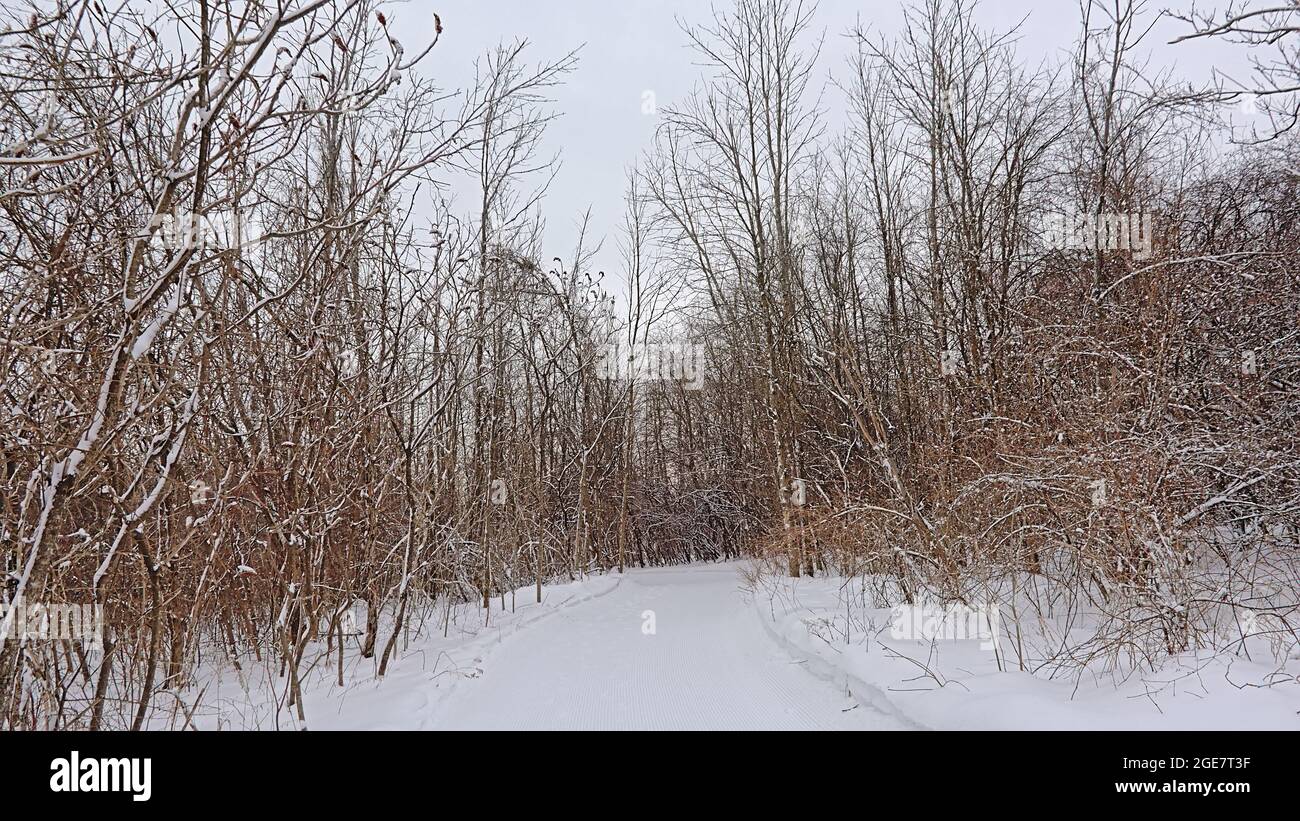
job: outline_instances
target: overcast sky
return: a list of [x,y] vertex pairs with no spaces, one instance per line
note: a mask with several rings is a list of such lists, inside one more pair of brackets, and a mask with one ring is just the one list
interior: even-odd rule
[[[392,30],[410,50],[432,36],[434,11],[440,15],[444,28],[442,40],[420,68],[445,88],[461,87],[471,77],[473,60],[499,41],[528,38],[534,61],[553,60],[579,47],[579,66],[553,94],[555,111],[563,115],[549,127],[547,147],[562,154],[562,167],[542,208],[547,225],[544,257],[570,258],[577,235],[576,223],[582,211],[591,206],[593,229],[607,241],[596,263],[613,277],[620,267],[616,230],[621,221],[624,171],[649,145],[658,120],[642,112],[643,94],[652,91],[659,106],[670,105],[687,94],[702,76],[682,35],[681,24],[705,23],[712,15],[707,0],[412,0],[383,5]],[[976,15],[986,28],[1005,30],[1020,24],[1019,51],[1025,64],[1056,60],[1070,48],[1080,25],[1078,0],[983,0]],[[845,34],[858,19],[885,35],[898,30],[903,5],[897,0],[821,0],[815,19],[816,29],[826,36],[818,69],[822,79],[840,71],[853,46]],[[1214,63],[1244,76],[1240,52],[1223,44],[1195,43],[1169,47],[1166,42],[1186,30],[1169,20],[1149,36],[1153,66],[1173,65],[1189,80],[1206,80]],[[834,93],[826,94],[827,121],[837,123],[843,111]],[[1151,0],[1150,9],[1187,7],[1187,0]],[[717,8],[728,8],[728,0],[719,0]]]

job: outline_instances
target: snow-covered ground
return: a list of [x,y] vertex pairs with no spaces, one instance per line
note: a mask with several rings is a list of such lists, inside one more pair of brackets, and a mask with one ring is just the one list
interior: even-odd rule
[[[1125,676],[1020,671],[1004,644],[999,657],[979,641],[891,639],[891,609],[845,608],[844,580],[756,577],[746,562],[630,571],[544,587],[541,605],[530,586],[495,604],[487,625],[475,604],[432,617],[413,634],[382,680],[375,678],[377,660],[348,655],[343,687],[337,686],[336,656],[313,665],[303,686],[307,729],[1300,729],[1300,686],[1293,670],[1226,655],[1186,654],[1155,672],[1131,671]],[[282,707],[285,680],[272,668],[244,659],[241,672],[223,662],[175,702],[202,700],[187,720],[190,727],[236,729],[300,729],[295,709]],[[152,726],[187,726],[181,710],[157,717]]]
[[[383,680],[374,680],[374,660],[348,659],[344,688],[337,687],[332,666],[317,665],[305,685],[306,727],[316,729],[896,729],[908,725],[855,701],[845,690],[811,674],[773,639],[743,588],[740,563],[628,571],[545,588],[543,604],[535,604],[533,588],[517,590],[515,612],[495,610],[486,628],[476,606],[462,608],[444,638],[441,623],[425,625],[429,633],[413,639]],[[275,710],[271,688],[283,694],[284,681],[247,662],[239,675],[228,667],[211,673],[204,702],[191,721],[199,728],[298,729],[293,709]]]
[[856,699],[922,728],[958,730],[1300,730],[1300,659],[1274,660],[1260,641],[1246,643],[1253,657],[1240,652],[1189,652],[1166,660],[1155,669],[1063,666],[1021,670],[1013,642],[1018,641],[1014,625],[1002,620],[998,647],[976,639],[954,640],[949,635],[929,640],[897,628],[908,623],[895,609],[861,606],[862,594],[851,589],[862,580],[789,578],[766,575],[755,586],[754,602],[775,640],[824,678],[850,690]]
[[450,729],[782,729],[893,729],[898,722],[849,698],[843,690],[811,676],[770,638],[741,590],[736,564],[629,571],[607,595],[562,612],[503,643],[482,662],[483,675],[454,688],[425,726]]

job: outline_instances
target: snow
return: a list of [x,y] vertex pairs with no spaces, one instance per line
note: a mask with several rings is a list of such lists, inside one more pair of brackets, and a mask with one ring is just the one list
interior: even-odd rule
[[181,304],[181,287],[177,286],[174,290],[171,298],[161,311],[149,324],[135,341],[130,352],[131,357],[136,360],[141,359],[150,349],[157,334],[171,319],[179,311]]
[[[543,603],[536,605],[532,586],[515,591],[515,611],[500,611],[497,597],[488,626],[483,626],[481,606],[465,605],[444,637],[441,616],[431,619],[380,681],[374,676],[376,659],[347,658],[346,687],[335,686],[335,659],[317,664],[305,686],[305,712],[310,729],[782,729],[896,729],[905,725],[848,697],[845,691],[817,678],[769,637],[742,587],[740,563],[629,571],[543,587]],[[265,671],[247,666],[241,675],[227,668],[180,695],[191,700],[206,687],[207,696],[193,719],[199,728],[297,729],[293,708],[282,708],[277,722]],[[653,633],[644,633],[647,611],[653,611]],[[377,657],[389,630],[385,624],[377,645]],[[170,726],[163,715],[153,726]],[[274,682],[282,699],[284,682]]]
[[[494,600],[486,625],[480,603],[433,607],[398,650],[384,679],[375,673],[392,625],[382,618],[374,659],[358,657],[362,619],[345,618],[349,648],[342,688],[337,685],[337,655],[311,665],[303,683],[306,728],[349,730],[599,730],[1212,729],[1300,729],[1300,690],[1295,663],[1281,672],[1253,647],[1253,660],[1226,654],[1186,653],[1156,669],[1126,673],[1020,671],[1009,647],[1011,625],[1003,622],[1000,658],[980,640],[892,639],[891,608],[845,607],[843,593],[861,580],[764,576],[755,583],[748,562],[645,569],[544,586],[540,605],[531,585]],[[203,693],[192,722],[201,729],[300,729],[295,708],[283,706],[287,679],[245,656],[242,670],[209,667],[179,699],[190,706]],[[185,719],[175,710],[154,716],[154,728],[184,726]],[[323,645],[312,645],[307,658],[323,652]]]
[[[481,674],[457,687],[431,718],[429,727],[442,729],[549,730],[744,730],[881,729],[898,727],[889,717],[858,705],[843,692],[811,676],[769,639],[742,594],[736,565],[702,565],[689,567],[630,571],[606,595],[569,609],[509,640],[479,664]],[[643,629],[653,617],[653,634]]]
[[[846,593],[854,583],[841,578],[797,579],[766,577],[758,586],[753,600],[775,639],[825,677],[851,690],[856,698],[919,728],[948,730],[1300,730],[1300,658],[1267,664],[1268,650],[1257,641],[1249,658],[1225,652],[1192,651],[1167,659],[1156,669],[1105,670],[1098,668],[1020,671],[1013,648],[1014,626],[1003,621],[1000,646],[1003,669],[999,670],[998,655],[975,640],[895,639],[893,607],[845,606]],[[1088,631],[1081,624],[1069,630],[1076,640]]]

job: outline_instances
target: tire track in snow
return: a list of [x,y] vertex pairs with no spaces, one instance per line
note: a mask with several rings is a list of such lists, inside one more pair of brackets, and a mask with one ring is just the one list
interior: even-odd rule
[[[440,702],[428,726],[444,729],[896,729],[900,726],[895,719],[861,705],[842,690],[809,674],[766,634],[739,590],[736,564],[630,571],[610,593],[563,609],[503,641],[482,664],[482,676],[461,682]],[[642,612],[654,611],[656,633],[644,636]]]

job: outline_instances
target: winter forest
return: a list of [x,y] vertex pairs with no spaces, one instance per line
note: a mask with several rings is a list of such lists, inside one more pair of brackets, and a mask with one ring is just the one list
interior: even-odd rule
[[[580,45],[533,41],[504,18],[472,67],[442,62],[458,21],[432,4],[339,0],[2,0],[0,35],[0,728],[98,730],[440,726],[505,714],[488,695],[532,711],[508,720],[560,723],[559,684],[520,702],[510,664],[545,683],[553,668],[611,665],[652,704],[697,670],[692,692],[754,690],[755,712],[893,727],[1300,725],[1300,8],[1291,2],[1082,0],[1044,4],[1074,44],[1048,61],[1025,58],[1017,31],[986,27],[976,0],[909,0],[896,28],[873,27],[868,3],[849,30],[828,30],[814,0],[719,0],[681,16],[661,58],[696,76],[691,93],[654,102],[654,140],[626,158],[626,176],[587,181],[620,197],[608,234],[548,208],[548,188],[564,162],[546,137],[560,117],[555,92],[590,70]],[[1146,57],[1158,22],[1163,42],[1188,65],[1211,45],[1247,68],[1194,81]],[[598,695],[597,728],[691,723],[691,712],[630,716]],[[86,613],[82,636],[50,636],[54,613]],[[938,628],[899,632],[898,613],[940,613]],[[943,634],[953,613],[975,614],[967,635]],[[555,226],[576,221],[578,242],[557,248]],[[777,652],[809,662],[763,673]],[[849,59],[823,57],[829,40],[848,44]],[[726,724],[733,706],[698,718]]]

